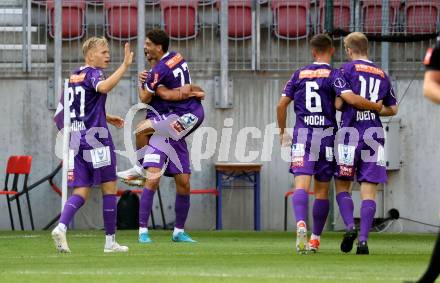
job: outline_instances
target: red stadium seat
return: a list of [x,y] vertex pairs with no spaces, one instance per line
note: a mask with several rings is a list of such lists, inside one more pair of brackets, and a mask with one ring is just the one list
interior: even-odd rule
[[[362,18],[363,32],[371,34],[381,34],[382,30],[382,0],[363,0],[361,4],[362,14]],[[401,2],[400,0],[390,0],[389,3],[389,23],[390,31],[397,25],[397,21],[398,13]]]
[[[350,29],[350,0],[334,0],[333,3],[333,29],[340,29],[348,33]],[[320,27],[322,31],[324,30],[325,18],[325,6],[326,0],[320,0],[319,5],[319,17]]]
[[[228,3],[228,35],[229,39],[238,40],[248,39],[252,37],[252,0],[229,0]],[[218,0],[216,4],[217,9],[220,10],[221,5],[221,1]]]
[[[26,194],[27,203],[31,225],[32,230],[34,230],[34,226],[32,213],[28,190],[29,192],[29,188],[27,183],[31,168],[32,160],[32,156],[11,156],[8,160],[7,168],[6,171],[5,186],[3,190],[0,190],[0,195],[6,195],[8,208],[12,230],[15,230],[14,225],[11,207],[11,203],[14,199],[16,201],[20,224],[22,230],[24,230],[23,221],[19,197]],[[23,175],[23,184],[21,192],[18,189],[18,184],[20,175]],[[9,180],[12,175],[13,177],[11,186]]]
[[121,40],[122,39],[132,39],[137,37],[137,0],[122,0],[118,1],[110,0],[104,0],[104,7],[106,27],[106,35],[110,38]]
[[197,36],[197,16],[198,0],[185,0],[181,1],[167,0],[161,0],[160,3],[162,11],[162,15],[163,25],[165,30],[171,39],[186,39],[193,38]]
[[274,32],[277,37],[285,39],[293,39],[298,38],[307,37],[309,32],[308,29],[308,23],[310,4],[310,0],[303,1],[299,0],[273,0],[271,3],[272,10],[273,12]]
[[405,9],[406,27],[405,29],[407,33],[414,34],[431,34],[436,33],[437,29],[437,25],[439,20],[439,11],[440,5],[439,1],[407,0]]
[[[85,0],[66,0],[62,2],[62,40],[71,40],[78,39],[83,37],[85,33],[85,11],[86,5]],[[47,1],[48,21],[49,35],[54,38],[55,9],[53,0]]]

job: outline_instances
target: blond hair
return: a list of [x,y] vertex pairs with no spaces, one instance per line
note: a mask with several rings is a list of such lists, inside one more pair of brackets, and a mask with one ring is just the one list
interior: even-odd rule
[[351,49],[353,53],[361,55],[368,55],[368,41],[367,37],[362,33],[360,32],[353,32],[344,38],[344,42],[345,48],[349,48]]
[[98,46],[107,46],[108,48],[108,42],[106,38],[104,37],[90,37],[92,38],[88,38],[84,43],[82,47],[82,51],[85,58],[87,54],[91,49],[92,49]]

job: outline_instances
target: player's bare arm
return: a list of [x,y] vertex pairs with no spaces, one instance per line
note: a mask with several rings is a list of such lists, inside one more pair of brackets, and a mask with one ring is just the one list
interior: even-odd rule
[[285,132],[287,115],[287,109],[292,100],[288,97],[282,96],[279,100],[279,102],[277,108],[277,119],[279,130],[280,144],[283,145],[289,142],[285,139],[288,139]]
[[187,84],[183,86],[182,87],[173,89],[169,89],[163,86],[159,86],[156,92],[162,99],[170,101],[179,101],[187,99],[191,97],[194,97],[203,100],[205,96],[205,92],[199,86],[190,84]]
[[366,99],[352,92],[345,92],[340,95],[344,102],[351,105],[357,109],[360,110],[370,110],[375,111],[379,113],[381,112],[383,106],[382,101],[376,102],[376,103]]
[[340,111],[342,110],[343,104],[344,102],[342,98],[338,97],[336,97],[335,102],[335,108]]
[[423,90],[424,96],[431,100],[431,101],[435,103],[440,104],[440,71],[434,70],[430,70],[425,72]]
[[108,123],[116,127],[117,128],[123,128],[124,124],[124,119],[118,116],[109,114],[106,114],[106,119],[107,123]]
[[125,53],[123,62],[120,66],[110,77],[98,84],[97,88],[98,92],[103,93],[107,93],[111,91],[121,79],[123,75],[127,70],[132,63],[134,54],[131,52],[129,43],[126,43],[124,49]]
[[380,116],[395,116],[397,114],[398,110],[398,109],[397,105],[394,105],[390,106],[383,106],[382,110],[379,113]]

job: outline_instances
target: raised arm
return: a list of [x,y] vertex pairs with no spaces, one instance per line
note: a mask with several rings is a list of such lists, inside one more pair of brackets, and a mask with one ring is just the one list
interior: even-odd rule
[[123,75],[129,67],[131,64],[133,60],[133,52],[131,52],[129,43],[126,43],[124,48],[125,50],[125,54],[123,63],[120,66],[116,71],[105,80],[101,82],[97,85],[97,91],[100,93],[107,93],[111,91],[121,79]]

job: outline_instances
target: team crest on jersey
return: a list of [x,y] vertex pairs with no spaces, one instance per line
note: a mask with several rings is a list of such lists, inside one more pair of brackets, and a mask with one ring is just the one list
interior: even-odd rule
[[342,89],[343,88],[347,85],[346,81],[342,78],[339,77],[335,79],[334,83],[333,83],[335,87]]

